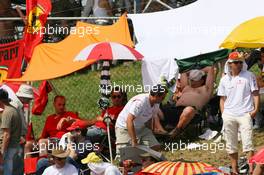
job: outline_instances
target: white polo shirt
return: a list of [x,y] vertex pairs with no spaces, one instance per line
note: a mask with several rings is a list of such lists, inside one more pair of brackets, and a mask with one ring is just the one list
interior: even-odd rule
[[223,113],[226,114],[234,116],[242,116],[246,113],[248,113],[254,110],[254,104],[252,92],[259,89],[258,88],[256,78],[254,74],[248,71],[241,71],[238,76],[232,77],[234,76],[226,75],[220,79],[220,83],[218,89],[218,96],[226,96],[226,99],[224,105],[224,109]]
[[137,128],[142,128],[147,121],[152,118],[153,114],[154,114],[158,111],[159,107],[159,104],[154,104],[156,105],[151,106],[149,99],[149,94],[140,94],[135,96],[131,99],[128,102],[120,113],[117,119],[116,123],[116,127],[121,128],[127,128],[127,121],[128,115],[129,113],[135,116],[134,123],[134,127]]

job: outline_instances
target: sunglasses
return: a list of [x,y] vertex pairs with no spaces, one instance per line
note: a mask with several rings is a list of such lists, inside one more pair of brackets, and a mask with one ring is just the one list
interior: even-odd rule
[[67,159],[65,158],[52,157],[53,160],[61,161]]
[[233,63],[234,64],[242,64],[244,62],[240,61],[237,61],[233,62],[229,63],[229,64]]
[[117,98],[121,98],[123,96],[119,95],[113,95],[110,97],[114,99]]

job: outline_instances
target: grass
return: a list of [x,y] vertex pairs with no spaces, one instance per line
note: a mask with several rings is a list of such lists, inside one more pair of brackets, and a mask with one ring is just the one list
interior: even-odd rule
[[[196,140],[188,141],[184,143],[198,143],[202,144],[204,149],[190,150],[177,150],[173,152],[172,151],[172,150],[164,152],[163,152],[166,157],[170,160],[184,159],[185,160],[200,161],[208,163],[215,166],[215,167],[224,166],[228,166],[230,165],[230,161],[228,156],[225,150],[224,151],[219,143],[215,148],[215,143],[197,139]],[[262,146],[263,148],[264,144],[264,139],[263,141],[264,135],[264,129],[260,130],[255,130],[254,133],[254,145],[257,150]],[[245,156],[245,154],[241,152],[241,147],[239,149],[239,156]],[[219,149],[214,149],[216,148],[221,148]],[[176,142],[172,142],[170,143],[174,143]],[[225,143],[223,142],[222,142],[220,143]],[[241,142],[240,145],[241,146]]]
[[[65,95],[67,98],[67,109],[71,111],[77,111],[82,118],[90,119],[94,117],[101,112],[98,108],[97,101],[100,97],[99,89],[100,77],[100,71],[93,71],[83,70],[79,72],[72,74],[68,76],[52,80],[51,81],[56,88],[59,94]],[[166,157],[170,160],[174,160],[182,158],[186,160],[201,161],[211,164],[217,167],[227,165],[229,165],[229,159],[225,151],[217,149],[215,153],[214,153],[213,143],[197,139],[191,141],[187,141],[188,144],[192,142],[201,144],[206,143],[211,144],[212,147],[207,150],[177,150],[173,152],[168,150],[163,152]],[[115,82],[115,84],[124,85],[128,84],[133,85],[137,87],[142,84],[141,73],[141,64],[137,62],[138,63],[128,63],[128,65],[121,65],[111,68],[111,79],[112,83]],[[49,101],[47,106],[42,116],[33,116],[32,118],[35,134],[35,136],[39,136],[41,132],[45,122],[46,116],[53,113],[52,101],[55,94],[51,93],[49,96]],[[257,148],[264,144],[264,130],[257,130],[254,134],[254,143]],[[260,73],[256,65],[250,70],[256,73]],[[136,94],[136,92],[128,92],[128,98],[130,98]],[[171,139],[170,144],[175,143]],[[163,144],[164,148],[165,146],[164,142]],[[37,87],[38,83],[35,84]]]
[[[83,70],[73,74],[64,77],[52,80],[51,81],[55,88],[58,94],[63,95],[67,98],[66,106],[67,110],[71,111],[78,112],[81,118],[90,119],[101,113],[98,107],[97,102],[101,96],[99,91],[100,77],[101,71],[95,71]],[[111,68],[111,80],[112,84],[123,86],[125,88],[126,83],[132,87],[138,87],[142,84],[141,73],[141,64],[138,62],[133,63],[129,62],[124,65],[119,65],[115,67]],[[46,108],[44,112],[41,116],[32,116],[32,121],[33,123],[35,136],[39,136],[41,132],[45,122],[46,116],[55,112],[52,103],[55,95],[54,90],[49,96],[49,100]],[[129,99],[136,94],[131,87],[127,93]],[[35,82],[34,86],[38,86],[39,82]]]

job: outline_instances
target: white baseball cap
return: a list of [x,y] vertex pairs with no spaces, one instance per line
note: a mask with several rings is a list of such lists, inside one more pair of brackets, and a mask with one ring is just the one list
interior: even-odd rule
[[204,71],[196,69],[192,70],[191,70],[189,75],[189,79],[194,81],[198,81],[202,79],[201,78],[205,75]]

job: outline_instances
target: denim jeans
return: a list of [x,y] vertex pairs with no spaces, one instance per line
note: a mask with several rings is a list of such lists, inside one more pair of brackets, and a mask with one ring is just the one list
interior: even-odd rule
[[23,164],[23,159],[22,148],[19,146],[18,146],[14,148],[8,148],[6,152],[5,152],[3,157],[4,161],[3,165],[4,173],[2,174],[7,175],[13,175],[20,174],[19,172],[15,173],[14,174],[14,170],[18,168],[13,165]]

